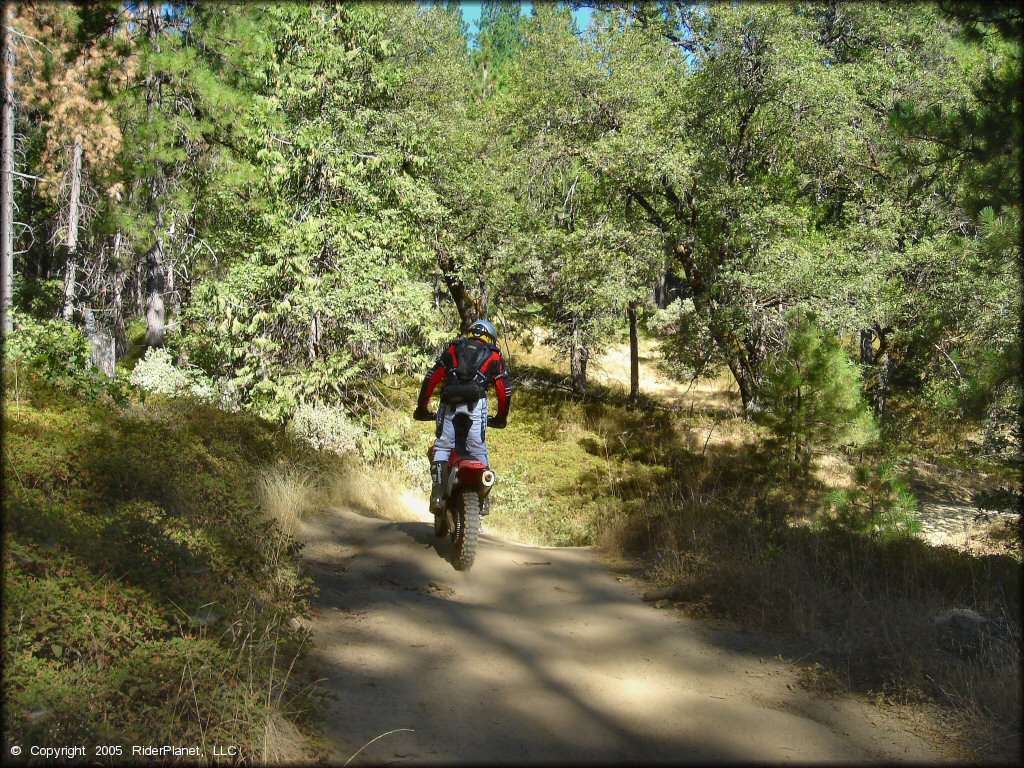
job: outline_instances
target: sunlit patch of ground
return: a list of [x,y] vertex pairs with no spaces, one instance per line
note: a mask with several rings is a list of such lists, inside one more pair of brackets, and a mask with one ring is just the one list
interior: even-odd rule
[[[658,367],[661,356],[656,340],[641,337],[638,344],[640,389],[645,394],[656,397],[673,406],[690,412],[715,411],[741,413],[741,404],[738,388],[726,371],[712,378],[687,383],[675,381],[666,376]],[[630,379],[630,356],[628,343],[613,346],[603,354],[591,360],[588,372],[593,381],[628,392]]]

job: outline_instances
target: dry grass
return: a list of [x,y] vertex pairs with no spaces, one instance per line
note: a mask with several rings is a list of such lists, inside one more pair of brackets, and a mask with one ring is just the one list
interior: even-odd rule
[[297,535],[303,516],[318,505],[318,484],[316,475],[312,471],[290,465],[276,465],[264,470],[258,478],[257,487],[259,501],[264,514],[277,521],[281,529],[287,536],[293,537]]
[[407,488],[408,481],[400,469],[383,465],[370,466],[352,466],[330,477],[325,483],[319,497],[320,505],[327,507],[345,507],[370,516],[395,521],[415,521],[420,519],[415,510],[420,504],[425,510],[428,499]]
[[1022,729],[1019,717],[1022,710],[1021,645],[1021,628],[1019,622],[1010,622],[1008,635],[996,642],[988,641],[983,644],[976,658],[969,660],[949,659],[938,682],[942,693],[958,714],[965,725],[966,743],[973,752],[983,756],[1015,762],[1020,760]]
[[[810,689],[831,694],[846,689],[867,695],[882,693],[884,700],[903,705],[936,700],[957,716],[959,736],[981,760],[1017,759],[1021,712],[1019,603],[1019,564],[1005,556],[980,557],[911,540],[886,543],[855,534],[827,533],[789,525],[784,517],[775,525],[770,514],[759,514],[759,492],[751,487],[745,494],[713,459],[709,466],[683,474],[679,487],[652,495],[645,508],[609,523],[602,538],[603,545],[649,552],[654,562],[649,572],[656,582],[677,589],[690,615],[723,616],[763,629],[791,632],[817,647],[818,665],[805,668],[800,680]],[[1003,625],[1016,627],[1012,635],[989,645],[975,658],[959,659],[937,647],[933,619],[941,610],[969,605],[985,614],[1010,613]]]

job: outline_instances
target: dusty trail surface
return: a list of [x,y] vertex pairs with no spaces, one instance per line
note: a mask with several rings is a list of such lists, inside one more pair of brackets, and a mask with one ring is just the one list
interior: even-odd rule
[[321,588],[312,620],[316,660],[330,695],[326,715],[333,762],[353,765],[409,763],[589,763],[723,761],[941,761],[941,753],[870,705],[847,698],[824,699],[798,688],[795,667],[777,660],[764,638],[718,627],[642,602],[638,585],[628,576],[616,573],[589,548],[534,548],[484,537],[471,573],[456,573],[448,561],[448,540],[434,538],[427,514],[415,521],[392,522],[333,508],[305,523],[305,563]]

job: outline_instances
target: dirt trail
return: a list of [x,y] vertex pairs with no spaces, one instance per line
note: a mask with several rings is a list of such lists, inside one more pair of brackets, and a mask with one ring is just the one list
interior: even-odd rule
[[434,537],[425,509],[416,520],[392,522],[334,508],[306,522],[304,561],[321,588],[313,616],[314,654],[330,694],[325,723],[332,747],[331,762],[344,763],[374,738],[394,730],[363,749],[350,764],[437,763],[605,763],[669,761],[940,761],[943,756],[923,739],[904,730],[875,707],[847,698],[824,699],[798,688],[795,667],[776,660],[766,638],[714,626],[641,601],[638,584],[614,572],[588,548],[533,548],[484,537],[472,572],[456,573],[447,560],[448,541]]
[[[590,548],[535,548],[483,536],[473,571],[466,575],[452,570],[448,540],[434,537],[424,499],[406,493],[407,520],[395,522],[372,517],[378,510],[329,510],[305,523],[305,562],[320,588],[313,615],[314,653],[331,696],[325,716],[334,762],[352,765],[410,763],[585,763],[745,761],[944,761],[943,753],[875,706],[847,697],[823,698],[798,687],[796,666],[776,660],[784,640],[700,621],[641,601],[643,586],[624,573],[617,573]],[[642,350],[642,388],[673,403],[729,410],[738,406],[715,382],[694,391],[668,381],[651,365],[657,354],[648,343]],[[621,347],[594,361],[596,376],[628,386],[628,350]]]

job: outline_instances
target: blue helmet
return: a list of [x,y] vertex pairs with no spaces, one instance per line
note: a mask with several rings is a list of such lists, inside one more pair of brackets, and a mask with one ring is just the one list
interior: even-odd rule
[[494,343],[497,341],[497,333],[494,325],[486,319],[478,319],[473,322],[469,328],[466,335],[471,337],[482,338],[486,341]]

